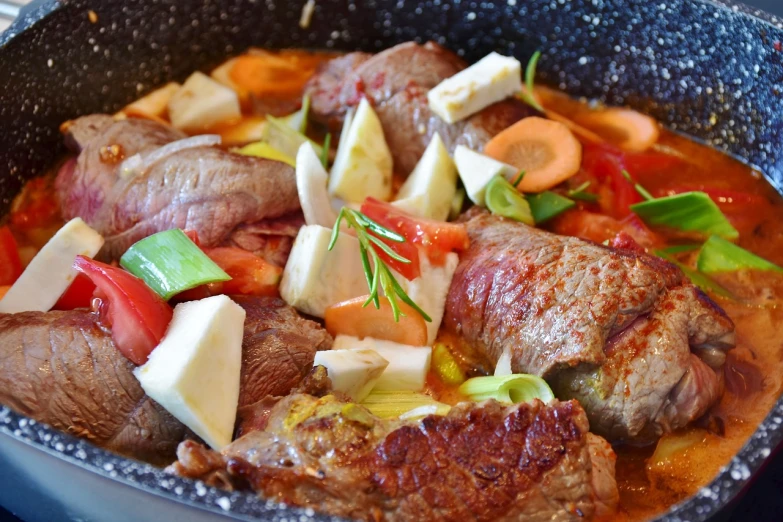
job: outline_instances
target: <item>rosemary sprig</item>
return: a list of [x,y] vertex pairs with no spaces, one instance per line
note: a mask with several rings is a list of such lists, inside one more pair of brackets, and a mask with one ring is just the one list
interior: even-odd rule
[[596,194],[585,191],[591,185],[591,181],[586,181],[576,188],[568,191],[567,196],[572,199],[585,201],[592,202],[596,202],[600,197]]
[[545,110],[534,96],[534,83],[536,72],[537,64],[541,56],[541,51],[536,51],[531,57],[525,69],[525,90],[519,94],[519,98],[524,102],[540,112],[545,112]]
[[365,276],[369,290],[369,297],[363,306],[373,303],[376,309],[380,308],[380,298],[379,293],[381,289],[391,305],[395,321],[399,321],[400,315],[404,315],[399,308],[397,298],[413,308],[428,322],[432,321],[430,317],[409,297],[394,276],[390,269],[378,254],[378,249],[396,261],[407,264],[411,261],[399,255],[378,237],[394,242],[401,243],[406,241],[403,236],[383,226],[369,218],[361,212],[343,206],[337,217],[328,248],[331,251],[335,245],[340,232],[340,223],[344,220],[349,228],[353,228],[357,233]]

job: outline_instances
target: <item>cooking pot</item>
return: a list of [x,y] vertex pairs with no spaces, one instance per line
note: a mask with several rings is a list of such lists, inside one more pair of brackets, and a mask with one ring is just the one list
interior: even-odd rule
[[[40,0],[25,8],[21,17],[0,38],[0,216],[25,181],[50,167],[65,152],[57,126],[69,118],[96,112],[112,112],[165,82],[184,79],[195,69],[206,70],[250,46],[378,51],[400,42],[435,40],[473,61],[493,50],[525,60],[538,48],[543,52],[538,79],[574,95],[637,108],[650,114],[674,130],[700,139],[757,167],[783,193],[783,21],[734,3],[687,0],[502,0],[487,1],[317,0],[310,27],[298,25],[304,0],[198,0],[180,1]],[[66,517],[81,521],[258,519],[271,520],[331,520],[310,510],[290,508],[244,493],[229,493],[169,475],[146,464],[119,457],[0,406],[0,503],[30,521],[50,521]],[[702,520],[715,516],[739,494],[783,439],[783,399],[779,401],[736,457],[706,487],[662,516],[661,520]]]

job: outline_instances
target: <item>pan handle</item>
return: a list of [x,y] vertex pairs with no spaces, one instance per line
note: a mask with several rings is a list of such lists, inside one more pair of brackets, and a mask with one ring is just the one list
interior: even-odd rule
[[20,5],[3,0],[0,0],[0,19],[12,21],[19,15],[21,6]]

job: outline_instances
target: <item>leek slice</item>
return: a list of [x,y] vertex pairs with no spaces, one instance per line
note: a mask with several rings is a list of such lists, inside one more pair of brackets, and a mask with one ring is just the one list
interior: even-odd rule
[[435,414],[444,415],[450,410],[450,406],[439,402],[427,395],[421,393],[406,391],[373,391],[360,403],[376,416],[383,419],[388,418],[400,417],[419,409],[421,407],[423,411],[435,411]]
[[493,178],[486,187],[485,200],[488,209],[494,214],[515,220],[531,226],[535,224],[530,205],[523,195],[510,183],[503,177],[498,175]]
[[713,234],[728,239],[735,239],[739,237],[739,233],[730,223],[711,198],[705,192],[689,192],[658,198],[631,205],[630,209],[635,213],[647,224],[657,226],[665,226],[685,231],[701,233],[707,235]]
[[702,247],[697,260],[697,269],[706,274],[736,271],[746,269],[755,269],[769,271],[783,272],[783,268],[760,257],[728,241],[717,236],[711,236]]
[[527,195],[527,200],[536,224],[542,223],[574,207],[576,203],[570,199],[551,191],[547,191],[536,194]]
[[294,130],[302,134],[306,134],[310,105],[310,98],[309,94],[304,96],[301,109],[298,111],[282,118],[285,123]]
[[693,269],[679,262],[664,250],[655,250],[653,253],[657,256],[670,262],[679,267],[690,280],[694,284],[704,291],[729,299],[734,299],[733,294],[703,273]]
[[491,399],[507,404],[515,404],[539,399],[544,402],[548,402],[554,399],[554,395],[550,387],[542,378],[528,374],[514,374],[503,376],[491,376],[475,377],[468,380],[459,387],[459,392],[476,402]]
[[303,134],[294,130],[283,118],[277,118],[267,115],[267,124],[264,129],[264,141],[277,150],[290,157],[295,157],[301,145],[306,142],[310,142],[316,150],[316,155],[320,157],[322,153],[322,147],[308,138]]
[[235,151],[240,154],[268,159],[283,162],[293,167],[297,166],[294,158],[284,153],[265,142],[255,142],[247,145]]
[[204,284],[229,280],[232,279],[179,229],[173,229],[152,235],[134,244],[120,259],[120,265],[134,275],[140,278],[166,301],[181,292]]
[[461,368],[447,346],[442,343],[437,343],[433,346],[431,360],[431,367],[444,383],[451,385],[458,385],[463,383],[466,378]]

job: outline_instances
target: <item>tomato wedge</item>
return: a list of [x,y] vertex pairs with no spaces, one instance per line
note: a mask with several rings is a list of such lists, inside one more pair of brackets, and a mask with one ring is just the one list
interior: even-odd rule
[[140,279],[119,268],[108,265],[83,256],[77,256],[73,266],[78,271],[86,275],[97,287],[96,296],[102,300],[100,311],[101,318],[111,328],[112,338],[119,351],[136,365],[145,364],[149,355],[163,337],[172,318],[173,312],[172,308]]
[[413,244],[426,254],[433,264],[442,265],[445,261],[446,253],[465,250],[469,245],[469,240],[465,226],[461,224],[443,222],[412,216],[389,204],[370,197],[366,199],[361,208],[361,212],[373,220],[406,238],[406,243],[387,242],[394,251],[405,257],[401,252],[407,243]]
[[81,273],[79,273],[66,291],[62,294],[53,308],[56,310],[72,310],[78,308],[89,308],[96,288],[96,286],[89,277]]
[[278,296],[278,286],[282,273],[282,269],[247,251],[236,247],[227,247],[201,248],[211,259],[233,279],[222,283],[221,293],[228,294],[238,294],[264,296]]
[[12,285],[21,274],[23,270],[16,240],[7,225],[0,228],[0,285]]

